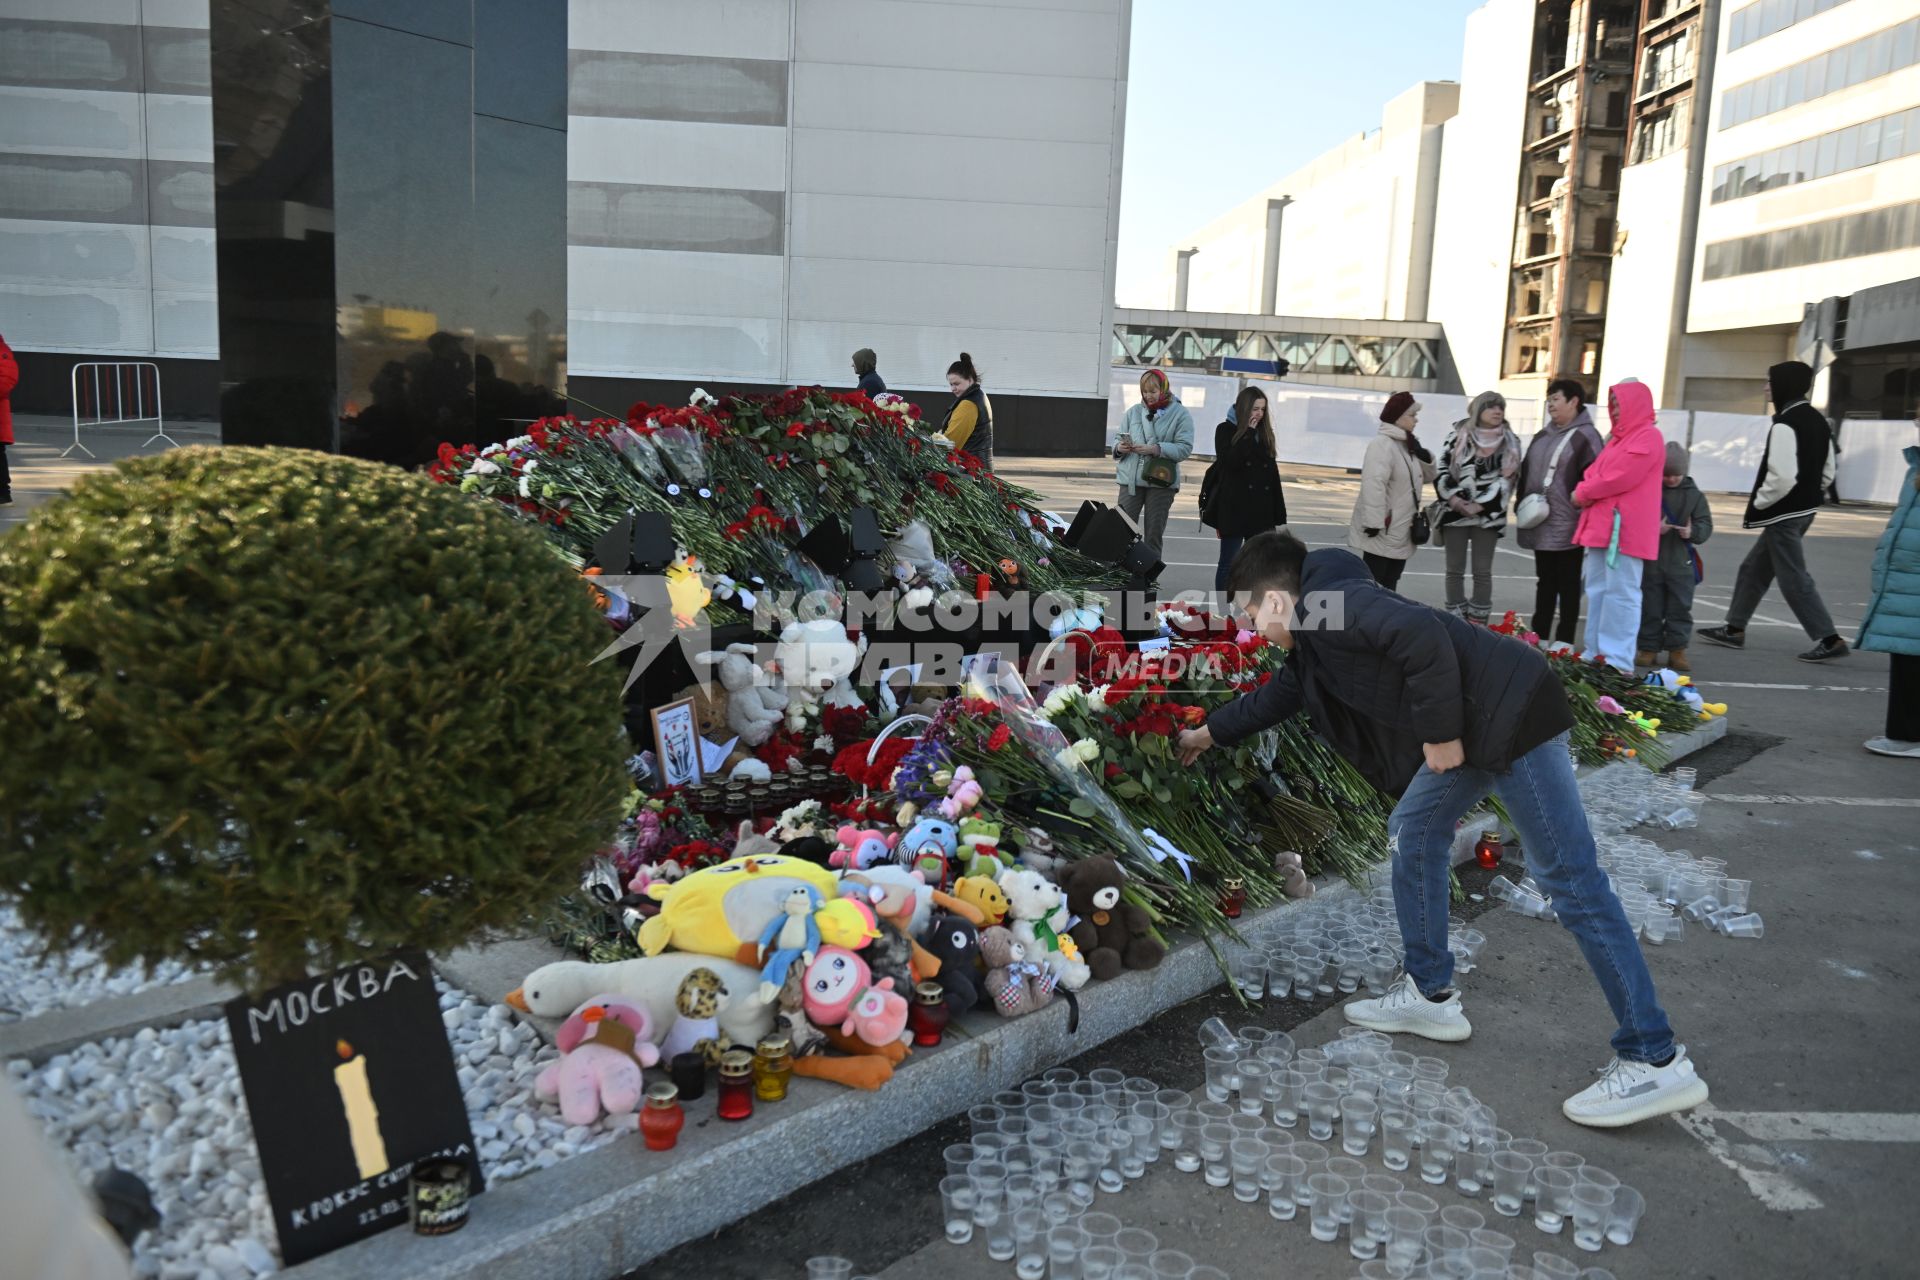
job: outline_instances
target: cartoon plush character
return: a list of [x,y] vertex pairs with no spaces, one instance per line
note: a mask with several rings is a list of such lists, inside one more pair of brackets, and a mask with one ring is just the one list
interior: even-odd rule
[[896,845],[897,858],[906,867],[920,872],[928,884],[942,888],[948,883],[949,865],[959,849],[960,830],[952,823],[941,818],[927,816],[916,819]]
[[788,969],[796,958],[809,965],[822,943],[821,931],[814,919],[814,915],[825,903],[818,891],[809,886],[801,885],[790,889],[780,902],[783,914],[769,921],[759,937],[759,951],[762,967],[761,998],[771,1004],[777,997]]
[[1036,872],[1024,869],[1013,869],[1000,876],[999,885],[1008,898],[1012,933],[1027,949],[1028,958],[1047,966],[1066,990],[1077,991],[1090,980],[1091,970],[1079,957],[1079,950],[1067,928],[1068,913],[1059,887]]
[[1058,982],[1051,970],[1029,958],[1026,947],[1005,927],[992,927],[980,934],[980,950],[988,971],[984,980],[984,987],[996,1012],[1008,1017],[1019,1016],[1043,1007],[1052,1000]]
[[982,921],[987,927],[1002,924],[1007,914],[1008,902],[1005,894],[993,878],[982,876],[968,876],[956,881],[952,895],[980,909]]
[[[905,1047],[897,1042],[882,1047],[864,1046],[840,1036],[837,1030],[830,1034],[815,1026],[805,1014],[803,997],[804,971],[799,966],[790,970],[777,1005],[776,1032],[787,1034],[792,1047],[794,1076],[817,1079],[865,1090],[876,1090],[891,1079],[897,1057],[904,1056]],[[843,1044],[855,1047],[850,1057],[825,1052]]]
[[518,989],[505,996],[506,1003],[522,1012],[549,1019],[562,1019],[596,993],[608,993],[628,999],[645,1009],[656,1034],[668,1034],[679,1016],[683,982],[696,970],[707,969],[715,981],[712,1018],[718,1031],[735,1044],[754,1045],[771,1030],[775,1008],[759,999],[757,967],[691,953],[677,953],[604,964],[568,960],[551,963],[532,971]]
[[926,931],[918,941],[939,960],[939,980],[945,993],[945,1002],[952,1013],[958,1015],[973,1009],[979,1002],[978,978],[980,955],[980,940],[977,928],[963,917],[940,911],[934,915]]
[[709,651],[696,654],[695,661],[713,667],[715,675],[728,695],[727,726],[746,746],[761,746],[784,721],[788,698],[784,690],[775,688],[771,678],[755,662],[756,650],[752,644],[732,644],[724,651]]
[[878,918],[872,905],[857,898],[842,896],[822,906],[813,917],[822,943],[857,951],[864,949],[880,937]]
[[711,1065],[716,1064],[728,1040],[718,1026],[718,1012],[729,993],[718,974],[712,968],[702,967],[691,970],[682,980],[676,995],[677,1017],[668,1031],[662,1045],[663,1056],[670,1062],[673,1057],[690,1052],[700,1053]]
[[836,882],[829,871],[797,858],[776,855],[737,857],[693,873],[673,885],[650,884],[647,894],[662,903],[660,912],[643,925],[636,936],[645,955],[655,956],[669,948],[758,964],[757,943],[768,923],[782,916],[785,897],[795,887],[813,887],[827,900],[836,894]]
[[960,848],[959,856],[964,875],[998,877],[1003,870],[1013,865],[1011,857],[1001,852],[999,847],[1002,831],[1000,824],[974,816],[964,819],[959,826]]
[[983,789],[969,766],[963,765],[954,770],[946,796],[939,805],[941,816],[949,821],[957,821],[977,807],[984,795]]
[[544,1100],[559,1100],[561,1115],[569,1125],[586,1125],[597,1121],[603,1113],[616,1116],[634,1111],[642,1095],[643,1069],[659,1062],[659,1051],[651,1041],[651,1022],[643,1006],[619,996],[604,993],[588,1000],[567,1017],[554,1041],[563,1056],[543,1069],[535,1080],[535,1095]]
[[823,1030],[836,1029],[844,1036],[875,1047],[899,1041],[905,1030],[908,1008],[905,998],[894,991],[891,979],[874,983],[869,969],[859,956],[842,948],[824,947],[806,971],[802,1002],[807,1017]]
[[865,871],[890,859],[895,841],[899,838],[896,833],[887,833],[877,830],[866,830],[850,825],[839,827],[836,836],[840,846],[829,858],[828,867],[838,870]]
[[1166,955],[1165,945],[1152,935],[1152,917],[1145,908],[1124,902],[1122,896],[1125,875],[1118,861],[1109,855],[1095,855],[1072,862],[1060,880],[1070,915],[1077,918],[1071,934],[1094,977],[1109,981],[1125,969],[1146,969],[1158,966]]

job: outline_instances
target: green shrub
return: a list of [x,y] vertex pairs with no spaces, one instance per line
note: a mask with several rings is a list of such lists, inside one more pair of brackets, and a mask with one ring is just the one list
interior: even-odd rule
[[116,963],[181,959],[257,988],[405,945],[443,950],[520,921],[572,884],[581,861],[609,837],[626,793],[617,663],[588,664],[608,636],[585,588],[536,532],[494,507],[386,466],[296,449],[182,448],[89,477],[0,543],[0,887],[53,949],[90,945]]

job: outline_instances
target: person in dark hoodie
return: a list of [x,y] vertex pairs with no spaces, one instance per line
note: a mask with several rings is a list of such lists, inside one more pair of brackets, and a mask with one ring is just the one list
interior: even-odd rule
[[1215,591],[1225,591],[1233,558],[1248,537],[1287,525],[1285,498],[1276,460],[1275,442],[1267,398],[1259,388],[1244,387],[1224,421],[1217,426],[1214,441],[1215,460],[1206,473],[1200,497],[1202,523],[1215,529],[1221,544],[1215,578]]
[[1828,420],[1807,401],[1814,371],[1804,362],[1790,361],[1772,366],[1768,372],[1770,395],[1776,411],[1742,526],[1762,532],[1740,566],[1724,625],[1700,630],[1700,638],[1724,647],[1744,648],[1746,626],[1776,578],[1791,610],[1815,646],[1797,656],[1803,661],[1820,662],[1847,656],[1852,650],[1838,634],[1806,564],[1803,542],[1819,507],[1829,499],[1837,468],[1837,446]]
[[1658,557],[1647,564],[1642,583],[1642,610],[1636,667],[1659,667],[1662,650],[1667,654],[1664,665],[1682,674],[1692,672],[1686,651],[1693,629],[1692,610],[1698,560],[1693,549],[1709,540],[1712,532],[1712,513],[1706,499],[1689,476],[1690,457],[1684,445],[1671,441],[1666,444]]
[[1492,793],[1500,798],[1521,839],[1530,869],[1588,962],[1615,1016],[1614,1057],[1597,1082],[1563,1102],[1563,1113],[1576,1123],[1608,1129],[1700,1105],[1710,1094],[1681,1045],[1676,1044],[1633,929],[1598,862],[1568,750],[1572,718],[1564,687],[1538,649],[1382,588],[1357,556],[1336,548],[1311,552],[1289,535],[1272,533],[1250,539],[1234,562],[1230,591],[1254,630],[1288,651],[1287,663],[1267,683],[1212,711],[1203,727],[1182,732],[1178,749],[1185,765],[1215,745],[1230,747],[1305,711],[1315,731],[1379,788],[1399,798],[1388,825],[1396,912],[1406,954],[1404,975],[1380,998],[1349,1002],[1344,1016],[1355,1025],[1449,1042],[1466,1040],[1472,1029],[1453,984],[1454,960],[1448,945],[1449,857],[1457,822]]
[[887,392],[887,385],[877,372],[877,357],[875,352],[868,348],[862,348],[852,353],[852,366],[858,380],[857,390],[871,398]]

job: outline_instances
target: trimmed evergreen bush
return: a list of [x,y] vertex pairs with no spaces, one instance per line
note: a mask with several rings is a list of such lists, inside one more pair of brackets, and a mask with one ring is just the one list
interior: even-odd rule
[[300,450],[197,447],[131,460],[83,481],[0,543],[0,885],[53,949],[94,946],[112,963],[186,960],[258,989],[404,945],[443,950],[520,921],[573,883],[581,862],[609,838],[626,794],[617,662],[589,665],[609,635],[585,588],[539,534],[497,508],[387,466]]

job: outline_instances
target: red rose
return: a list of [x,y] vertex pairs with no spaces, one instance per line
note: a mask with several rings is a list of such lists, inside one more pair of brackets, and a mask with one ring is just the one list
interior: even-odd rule
[[1115,779],[1121,776],[1123,771],[1117,763],[1111,762],[1107,762],[1104,768],[1104,776],[1109,780]]
[[989,738],[987,744],[988,750],[996,752],[1003,748],[1012,737],[1011,727],[1003,723],[995,727]]

